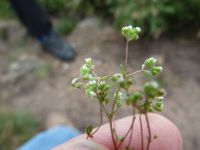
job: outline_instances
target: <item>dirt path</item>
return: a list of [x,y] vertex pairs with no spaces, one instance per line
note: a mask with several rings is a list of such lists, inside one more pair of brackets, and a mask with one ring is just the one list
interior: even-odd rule
[[[122,38],[108,26],[99,27],[96,21],[89,20],[80,23],[73,33],[67,39],[77,50],[79,54],[76,60],[70,63],[62,63],[40,52],[37,45],[30,41],[18,49],[29,49],[13,57],[8,63],[8,59],[15,51],[0,50],[0,80],[8,71],[10,66],[19,59],[31,61],[32,59],[40,63],[34,68],[16,80],[2,83],[0,87],[0,101],[3,106],[16,110],[27,110],[32,112],[45,120],[50,112],[59,112],[65,114],[75,125],[79,129],[83,130],[86,125],[91,124],[98,124],[98,109],[94,102],[90,102],[80,91],[75,90],[69,86],[70,80],[79,73],[78,69],[81,65],[85,57],[93,57],[96,67],[103,74],[111,74],[118,69],[118,64],[123,63],[124,55],[124,42]],[[129,69],[134,70],[138,69],[146,57],[153,56],[157,57],[160,62],[164,65],[164,73],[160,80],[167,89],[167,96],[165,102],[165,109],[163,114],[169,118],[179,127],[184,139],[185,150],[195,150],[200,149],[200,118],[199,114],[200,110],[200,60],[199,56],[200,50],[200,44],[197,42],[181,39],[168,40],[167,38],[155,41],[140,41],[130,45],[130,50]],[[5,46],[9,49],[14,49],[12,43]],[[42,76],[37,74],[37,69],[44,72]],[[9,64],[7,68],[5,66]],[[125,112],[122,116],[126,114]]]

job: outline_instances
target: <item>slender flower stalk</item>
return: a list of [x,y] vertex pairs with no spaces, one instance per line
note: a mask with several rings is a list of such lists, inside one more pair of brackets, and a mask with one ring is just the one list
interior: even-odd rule
[[124,68],[126,69],[126,68],[128,61],[128,41],[127,39],[126,45],[126,49],[125,62]]

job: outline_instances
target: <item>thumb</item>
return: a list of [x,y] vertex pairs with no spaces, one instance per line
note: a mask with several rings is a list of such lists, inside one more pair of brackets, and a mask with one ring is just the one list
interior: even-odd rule
[[65,145],[61,145],[55,149],[53,150],[108,150],[105,146],[101,145],[90,140],[75,140],[64,144]]

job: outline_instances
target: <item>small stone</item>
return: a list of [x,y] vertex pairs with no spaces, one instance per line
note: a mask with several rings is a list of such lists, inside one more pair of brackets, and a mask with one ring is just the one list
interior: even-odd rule
[[62,69],[65,73],[66,72],[68,71],[70,67],[68,63],[63,63],[62,65]]

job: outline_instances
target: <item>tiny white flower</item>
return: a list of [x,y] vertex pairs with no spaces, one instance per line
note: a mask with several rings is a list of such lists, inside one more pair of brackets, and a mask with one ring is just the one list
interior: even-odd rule
[[87,63],[91,62],[91,58],[85,58],[85,62]]
[[150,83],[153,87],[158,88],[159,86],[157,82],[155,81],[151,81]]
[[92,91],[89,93],[91,97],[96,97],[97,96],[95,92]]
[[138,33],[141,32],[141,28],[139,27],[135,27],[135,28]]
[[122,92],[118,92],[118,95],[120,99],[122,98],[123,94]]
[[158,100],[163,101],[164,97],[162,96],[157,97]]
[[160,66],[159,69],[160,67],[160,72],[164,71],[163,70],[163,67]]
[[120,76],[118,80],[120,82],[124,81],[124,78],[122,74],[120,74]]
[[78,81],[78,78],[74,78],[71,82],[72,86],[73,85]]
[[124,78],[122,74],[118,73],[117,73],[112,76],[116,78],[118,82],[124,81]]
[[143,63],[142,68],[143,71],[145,67],[145,66]]
[[126,29],[132,29],[133,28],[132,25],[130,25],[126,27],[128,28]]
[[157,62],[156,58],[152,57],[148,58],[148,60],[153,62],[156,63]]
[[99,85],[103,85],[107,83],[104,81],[100,81]]
[[96,80],[90,80],[89,83],[91,85],[95,85],[96,84]]
[[125,26],[121,29],[124,30],[129,30],[133,29],[132,25],[128,25],[130,26]]
[[92,79],[93,77],[90,73],[88,76],[89,79]]
[[89,68],[85,65],[83,65],[82,68],[84,70],[88,69]]
[[122,27],[122,31],[127,29],[126,25],[125,27]]

